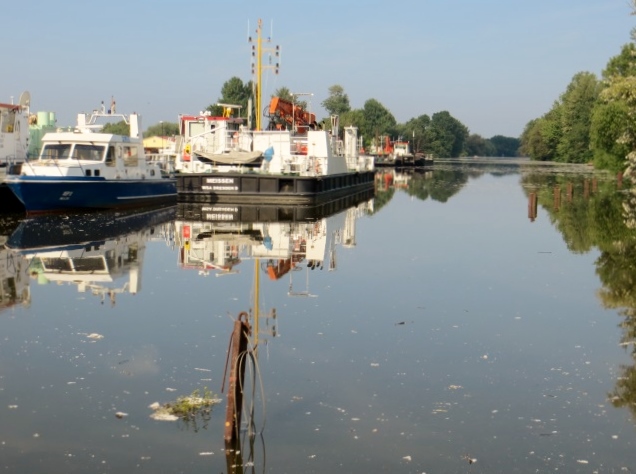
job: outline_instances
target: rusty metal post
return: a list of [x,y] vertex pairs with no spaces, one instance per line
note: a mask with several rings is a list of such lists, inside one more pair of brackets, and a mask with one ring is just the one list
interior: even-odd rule
[[554,193],[554,210],[557,211],[560,209],[561,199],[561,191],[559,186],[558,185],[554,187],[553,195]]
[[230,369],[229,386],[227,398],[226,415],[224,438],[226,442],[236,441],[240,432],[243,395],[244,378],[247,352],[248,338],[250,331],[247,313],[242,312],[234,323],[234,327],[231,338],[230,353]]
[[528,216],[531,222],[532,222],[536,219],[537,213],[537,194],[533,192],[534,193],[530,193],[529,197],[528,206]]
[[567,192],[566,190],[567,200],[570,204],[571,203],[573,198],[573,185],[570,181],[570,183],[567,183]]

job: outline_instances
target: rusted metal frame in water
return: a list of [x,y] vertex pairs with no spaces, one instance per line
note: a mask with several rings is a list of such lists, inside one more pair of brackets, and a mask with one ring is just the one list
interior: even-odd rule
[[234,327],[229,346],[222,389],[222,393],[225,386],[225,376],[227,375],[228,363],[230,364],[229,387],[227,396],[226,417],[224,435],[225,443],[237,440],[240,431],[243,395],[243,390],[245,370],[244,358],[246,357],[249,338],[251,331],[251,327],[248,321],[248,314],[245,312],[241,312],[234,324]]

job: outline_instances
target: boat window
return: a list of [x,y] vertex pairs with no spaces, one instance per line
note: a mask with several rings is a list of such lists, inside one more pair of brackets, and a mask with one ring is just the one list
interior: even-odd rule
[[3,118],[1,123],[1,127],[0,131],[4,133],[12,133],[14,130],[15,115],[15,111],[11,110],[7,114],[3,114]]
[[105,146],[101,145],[81,144],[76,144],[74,148],[73,158],[78,160],[101,161],[103,158]]
[[99,273],[106,272],[107,270],[106,264],[101,256],[97,256],[93,257],[83,258],[78,258],[72,259],[73,267],[76,272],[95,273]]
[[198,135],[200,135],[205,132],[205,123],[193,122],[189,124],[189,137],[194,137]]
[[109,146],[107,153],[106,160],[106,165],[109,166],[115,166],[116,156],[116,150],[114,146]]
[[70,155],[71,148],[71,144],[45,144],[40,155],[42,159],[55,159],[53,160],[67,159]]
[[138,166],[138,151],[137,147],[130,146],[126,146],[124,149],[124,165],[127,167],[134,167]]

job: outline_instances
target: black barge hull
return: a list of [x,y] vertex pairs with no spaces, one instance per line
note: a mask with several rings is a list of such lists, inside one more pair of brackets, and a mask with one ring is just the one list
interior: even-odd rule
[[177,184],[178,202],[231,202],[237,204],[293,204],[316,205],[350,195],[374,189],[374,171],[366,171],[357,173],[351,173],[314,177],[309,177],[290,175],[271,175],[252,173],[176,174]]
[[246,223],[269,222],[311,222],[343,211],[347,209],[358,205],[374,197],[375,190],[367,190],[359,193],[355,193],[330,201],[314,205],[292,205],[220,203],[177,203],[177,219],[188,221],[209,222],[237,222]]

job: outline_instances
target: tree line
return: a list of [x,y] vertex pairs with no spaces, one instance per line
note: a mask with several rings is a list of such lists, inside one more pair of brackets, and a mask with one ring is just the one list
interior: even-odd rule
[[[566,89],[554,103],[551,109],[542,116],[527,123],[521,137],[520,153],[535,160],[571,163],[592,163],[596,168],[614,171],[626,171],[627,175],[632,174],[636,168],[636,68],[635,53],[636,30],[631,31],[631,42],[623,46],[620,54],[610,58],[600,78],[589,72],[580,72],[574,75]],[[632,0],[632,14],[636,14],[636,0]]]
[[[381,137],[388,137],[392,141],[400,139],[411,142],[413,152],[429,154],[439,158],[470,156],[516,156],[519,145],[519,139],[499,135],[489,138],[484,138],[476,134],[470,134],[468,128],[447,111],[436,112],[431,116],[424,114],[403,123],[398,123],[392,113],[376,99],[368,99],[360,109],[353,109],[343,87],[336,84],[328,88],[329,95],[321,104],[329,115],[318,122],[325,129],[331,129],[330,115],[338,115],[340,127],[353,126],[358,127],[358,135],[362,137],[365,150],[374,141],[378,142]],[[252,117],[259,112],[253,109],[254,85],[252,81],[243,82],[239,77],[232,77],[223,84],[220,97],[217,101],[206,108],[213,115],[222,115],[223,109],[218,103],[240,105],[243,116]],[[294,96],[287,87],[281,87],[271,95],[291,101],[306,109],[306,101]],[[261,111],[267,119],[268,107]]]

